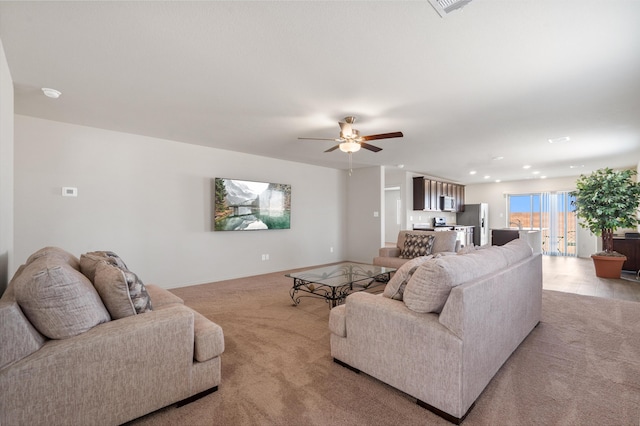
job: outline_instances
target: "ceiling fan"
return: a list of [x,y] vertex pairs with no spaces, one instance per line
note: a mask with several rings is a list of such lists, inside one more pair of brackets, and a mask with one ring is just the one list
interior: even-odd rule
[[352,128],[352,123],[353,125],[357,117],[351,116],[344,117],[344,122],[339,122],[340,128],[341,129],[339,138],[320,138],[300,137],[297,139],[314,140],[330,140],[340,143],[323,152],[331,152],[339,148],[342,151],[350,154],[356,152],[362,148],[375,152],[381,151],[383,149],[367,143],[367,141],[392,138],[403,137],[403,132],[396,132],[370,135],[366,136],[361,136],[358,130]]

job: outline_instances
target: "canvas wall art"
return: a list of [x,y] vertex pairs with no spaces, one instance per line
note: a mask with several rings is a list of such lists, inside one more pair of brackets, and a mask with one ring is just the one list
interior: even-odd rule
[[251,181],[223,178],[215,178],[214,211],[214,231],[242,231],[280,229],[290,229],[291,197],[291,185],[285,184]]

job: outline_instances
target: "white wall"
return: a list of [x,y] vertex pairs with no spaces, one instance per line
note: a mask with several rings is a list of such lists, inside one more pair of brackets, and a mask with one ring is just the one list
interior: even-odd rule
[[384,245],[384,173],[382,167],[372,167],[368,168],[355,169],[351,176],[347,176],[348,196],[346,221],[347,251],[347,259],[356,262],[372,263],[374,257],[378,256],[378,249]]
[[[495,183],[488,183],[465,186],[465,203],[470,204],[485,202],[489,204],[489,228],[501,228],[507,226],[507,211],[506,198],[507,194],[518,194],[553,191],[571,191],[576,189],[575,184],[578,176],[553,179],[536,179]],[[578,227],[577,238],[577,253],[579,257],[588,257],[597,251],[598,238],[591,234],[588,230]]]
[[14,108],[13,103],[14,97],[13,84],[2,43],[0,39],[0,295],[5,291],[10,275],[10,266],[13,256],[14,227],[13,210],[14,206],[13,171],[14,143],[13,139],[14,125]]
[[[131,269],[146,283],[153,283],[169,288],[234,278],[346,260],[346,172],[332,169],[209,148],[171,141],[15,115],[15,260],[12,264],[13,271],[35,250],[48,245],[59,246],[77,255],[92,250],[112,250],[122,257]],[[292,184],[291,229],[242,232],[212,232],[212,179],[218,177]],[[78,187],[78,197],[61,197],[63,186]],[[269,254],[270,261],[262,261],[262,254]]]

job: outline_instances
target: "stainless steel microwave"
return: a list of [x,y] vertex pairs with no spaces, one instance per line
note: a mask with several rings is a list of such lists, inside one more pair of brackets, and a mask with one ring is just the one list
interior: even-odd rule
[[456,211],[455,200],[455,198],[448,196],[441,196],[441,200],[440,207],[442,211]]

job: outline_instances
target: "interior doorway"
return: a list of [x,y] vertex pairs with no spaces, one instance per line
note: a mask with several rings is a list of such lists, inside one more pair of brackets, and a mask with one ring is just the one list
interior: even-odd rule
[[397,240],[398,234],[401,228],[402,209],[401,194],[400,187],[390,187],[385,189],[384,193],[385,197],[385,242],[395,244]]

